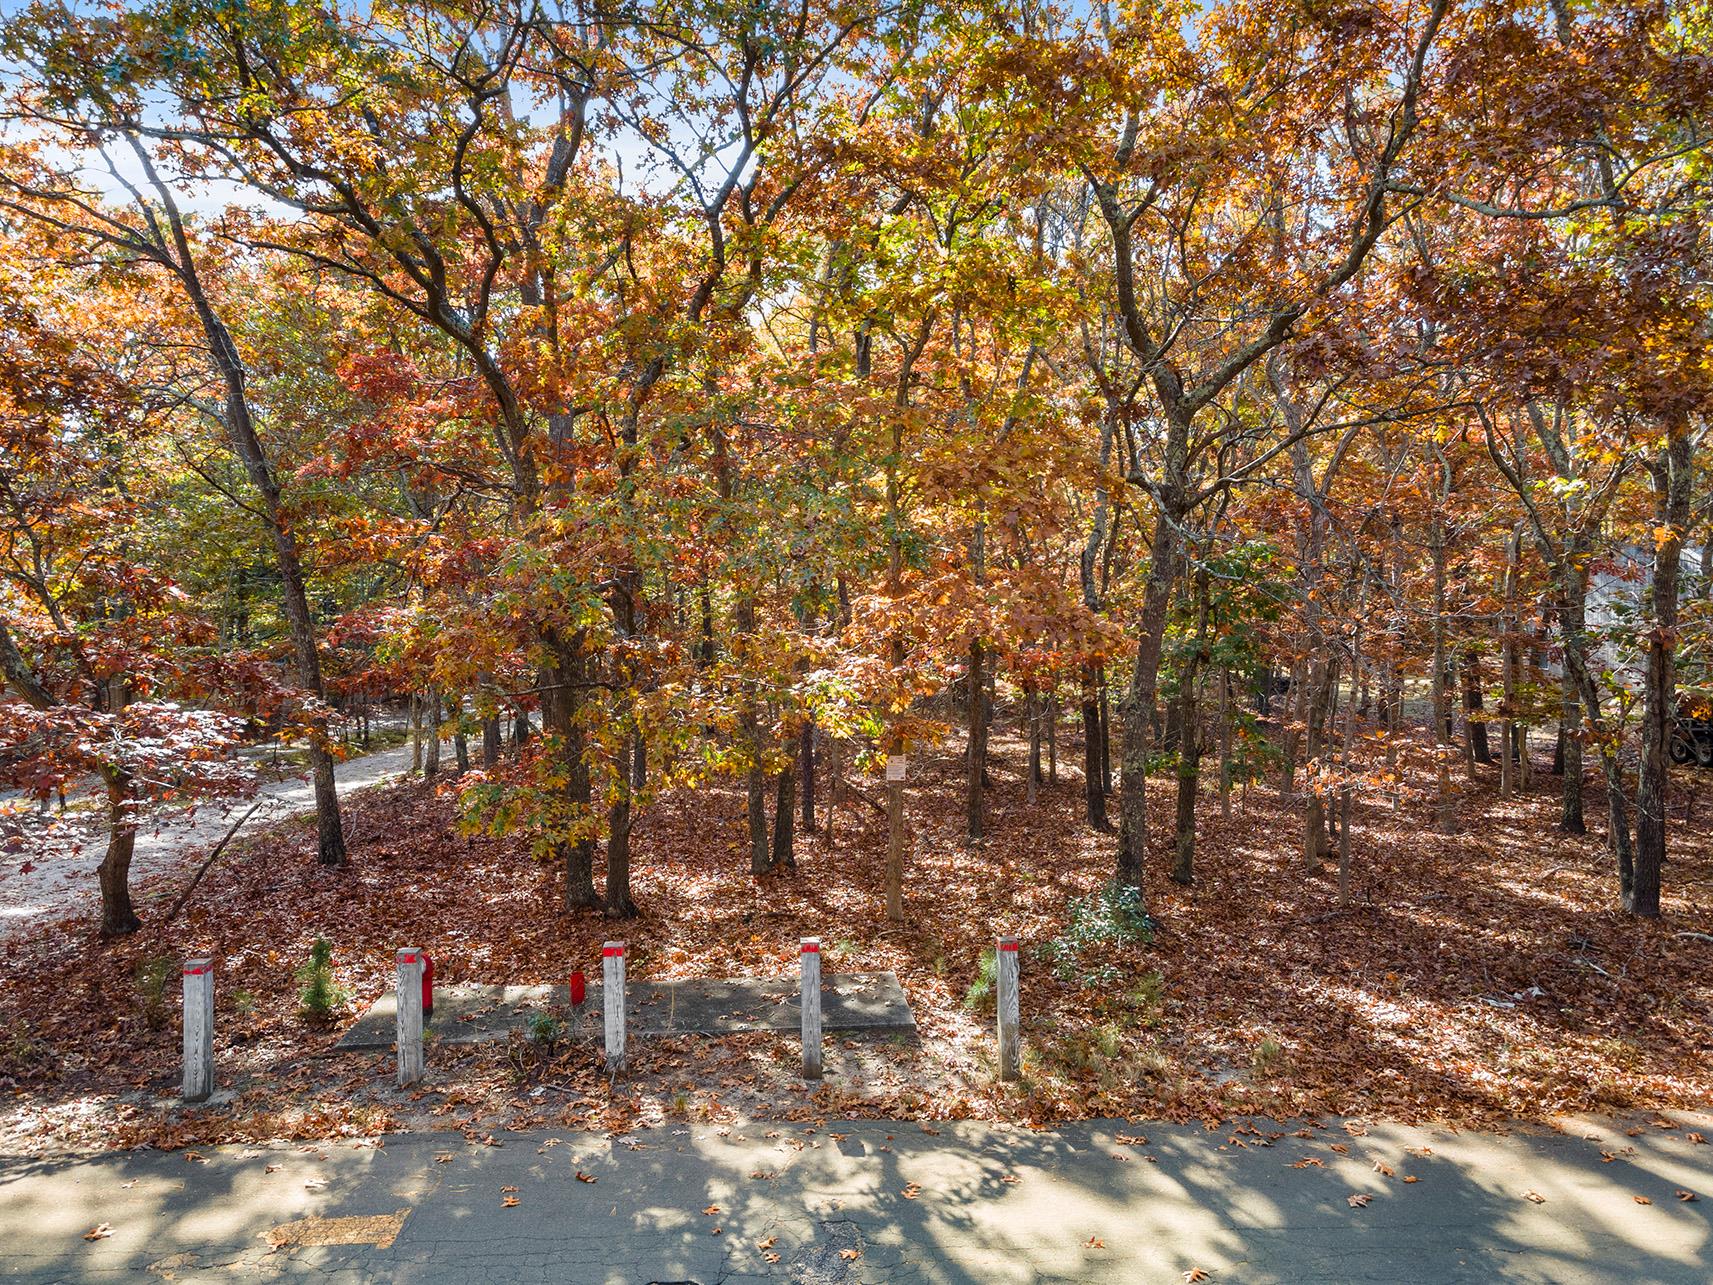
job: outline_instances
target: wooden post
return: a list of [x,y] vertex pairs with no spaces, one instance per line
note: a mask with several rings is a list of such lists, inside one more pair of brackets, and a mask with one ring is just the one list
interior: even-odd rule
[[419,947],[400,948],[396,956],[396,1029],[397,1081],[400,1086],[407,1086],[422,1078],[424,1072],[422,984],[423,954]]
[[623,1071],[625,1062],[625,1038],[626,1024],[625,1001],[625,958],[626,942],[610,941],[603,944],[603,1006],[606,1066],[609,1072]]
[[809,937],[800,940],[801,982],[800,996],[803,1076],[807,1079],[820,1079],[823,1073],[822,1050],[821,963],[819,938]]
[[205,1102],[211,1095],[213,1086],[213,970],[211,958],[186,960],[183,965],[183,1073],[182,1096],[189,1103]]
[[1014,937],[1000,937],[997,941],[997,1003],[1000,1076],[1003,1081],[1014,1081],[1020,1078],[1020,1026],[1018,940]]

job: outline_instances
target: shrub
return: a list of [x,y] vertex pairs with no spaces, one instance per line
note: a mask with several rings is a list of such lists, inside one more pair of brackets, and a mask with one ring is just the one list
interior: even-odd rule
[[547,1012],[533,1012],[528,1020],[528,1037],[531,1042],[551,1053],[563,1037],[563,1025],[558,1018]]
[[1042,948],[1044,955],[1062,981],[1078,980],[1084,986],[1112,986],[1123,981],[1122,970],[1112,963],[1089,965],[1081,958],[1092,947],[1145,944],[1151,941],[1154,922],[1143,909],[1140,888],[1111,883],[1088,897],[1073,900],[1065,929]]
[[332,946],[324,937],[318,936],[312,945],[309,961],[297,971],[296,976],[301,983],[300,1002],[303,1015],[315,1022],[326,1022],[344,1005],[348,997],[347,992],[336,984],[332,971]]
[[145,1023],[151,1029],[158,1029],[166,1024],[168,1017],[167,996],[168,982],[174,970],[174,961],[171,956],[159,955],[143,960],[137,965],[135,979]]

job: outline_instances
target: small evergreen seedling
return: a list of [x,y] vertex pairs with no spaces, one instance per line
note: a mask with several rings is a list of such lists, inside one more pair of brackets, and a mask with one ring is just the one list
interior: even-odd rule
[[300,1000],[304,1016],[315,1022],[326,1022],[345,1002],[347,993],[334,982],[332,970],[332,946],[324,937],[318,936],[312,945],[309,962],[298,970],[297,977],[303,984],[300,993]]
[[970,986],[963,1001],[964,1007],[969,1010],[992,1011],[995,1005],[998,967],[997,954],[993,948],[984,949],[979,961],[977,976]]
[[174,968],[174,960],[171,956],[161,955],[148,958],[137,965],[136,983],[145,1022],[149,1029],[158,1029],[165,1025],[168,1019],[167,987]]

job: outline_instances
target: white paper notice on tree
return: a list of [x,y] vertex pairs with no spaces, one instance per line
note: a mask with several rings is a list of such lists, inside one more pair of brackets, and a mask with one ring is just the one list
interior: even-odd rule
[[888,758],[886,765],[886,781],[891,782],[897,781],[901,782],[907,779],[908,760],[906,756]]

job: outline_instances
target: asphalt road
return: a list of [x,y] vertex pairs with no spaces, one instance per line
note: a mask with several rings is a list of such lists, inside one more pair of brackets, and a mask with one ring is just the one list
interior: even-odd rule
[[229,1148],[0,1165],[0,1278],[45,1282],[289,1278],[342,1281],[635,1283],[658,1282],[1181,1282],[1199,1268],[1210,1282],[1694,1282],[1713,1280],[1713,1145],[1694,1145],[1689,1129],[1713,1135],[1713,1121],[1686,1120],[1680,1129],[1631,1135],[1607,1122],[1565,1132],[1458,1133],[1383,1125],[1354,1133],[1338,1126],[1264,1145],[1254,1133],[1107,1123],[1042,1132],[947,1123],[934,1135],[913,1124],[665,1128],[622,1137],[501,1133],[496,1147],[445,1134],[393,1135],[380,1146],[344,1141],[317,1147]]

